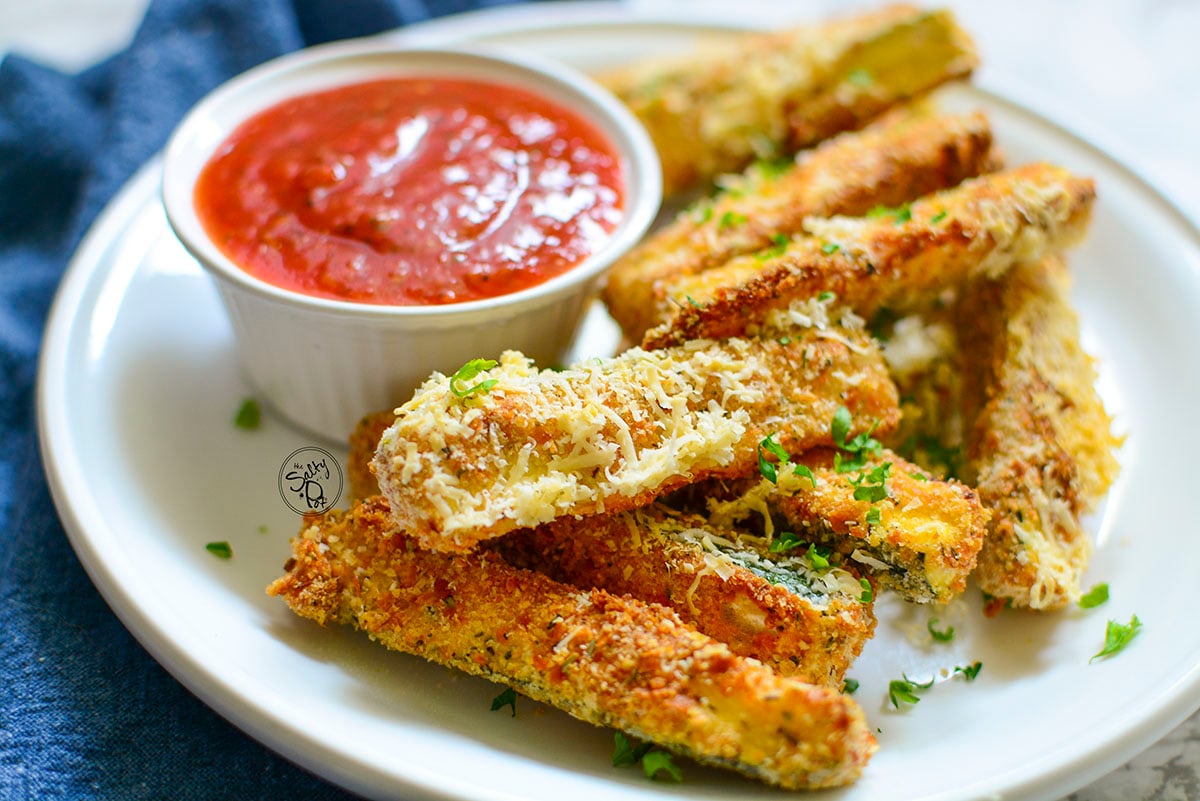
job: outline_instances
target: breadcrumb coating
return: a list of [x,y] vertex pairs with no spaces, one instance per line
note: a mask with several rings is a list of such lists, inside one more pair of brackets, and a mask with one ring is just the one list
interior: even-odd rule
[[602,298],[629,342],[640,342],[648,329],[660,321],[661,283],[717,267],[736,257],[771,249],[802,230],[806,217],[861,216],[878,206],[897,206],[995,168],[990,125],[982,113],[961,116],[924,116],[910,113],[889,124],[839,136],[800,156],[799,161],[776,177],[765,176],[763,168],[752,167],[739,182],[711,201],[700,201],[616,262],[609,272]]
[[858,577],[840,569],[817,571],[801,556],[772,556],[752,538],[744,542],[734,530],[715,527],[702,516],[674,511],[658,503],[636,510],[613,515],[560,519],[536,529],[519,531],[497,540],[494,547],[512,564],[532,569],[581,588],[599,588],[672,608],[687,623],[728,646],[733,653],[756,658],[783,675],[792,675],[809,682],[840,687],[843,675],[873,633],[875,622],[871,604],[860,601],[862,590]]
[[[989,514],[973,489],[957,481],[940,480],[889,450],[865,459],[860,469],[838,471],[833,449],[817,448],[793,457],[793,463],[809,469],[812,479],[782,469],[776,484],[763,479],[733,485],[708,503],[710,524],[735,526],[752,516],[771,516],[768,525],[792,532],[804,541],[819,543],[847,563],[864,570],[907,601],[945,603],[963,591],[984,541]],[[875,502],[855,495],[861,486],[881,486],[883,497]]]
[[1080,519],[1108,490],[1120,469],[1114,453],[1120,441],[1112,432],[1112,422],[1096,390],[1094,363],[1080,345],[1078,321],[1068,299],[1069,277],[1061,257],[1020,264],[999,279],[977,282],[968,289],[958,309],[965,419],[971,422],[964,478],[976,484],[982,500],[995,510],[975,574],[982,589],[1005,603],[1036,609],[1059,609],[1078,601],[1091,547]]
[[868,319],[884,306],[898,312],[927,305],[941,292],[976,276],[997,276],[1019,261],[1037,259],[1077,242],[1086,231],[1095,194],[1093,182],[1048,164],[1034,164],[969,180],[957,187],[926,196],[902,208],[862,218],[838,217],[806,220],[804,236],[794,238],[782,253],[763,260],[752,256],[738,257],[719,267],[666,283],[660,308],[662,324],[646,333],[642,346],[648,349],[667,347],[693,338],[738,336],[773,310],[822,292],[833,292],[841,302]]
[[297,614],[318,621],[353,625],[387,647],[500,682],[588,722],[616,728],[681,754],[789,789],[841,786],[855,780],[877,746],[858,704],[834,689],[781,676],[756,660],[738,656],[722,644],[688,626],[671,609],[598,590],[578,590],[531,571],[514,568],[492,552],[452,555],[422,550],[394,526],[385,499],[375,498],[324,516],[293,540],[293,557],[267,592],[285,599]]
[[927,92],[948,81],[969,75],[979,61],[973,43],[947,10],[923,11],[910,6],[896,5],[871,12],[776,33],[747,35],[723,46],[708,44],[703,51],[677,58],[639,63],[597,77],[632,110],[645,126],[660,153],[665,189],[669,194],[696,187],[724,173],[738,172],[756,158],[793,154],[841,132],[858,129],[890,107]]
[[875,420],[885,431],[898,420],[897,397],[878,350],[860,325],[790,325],[785,329],[764,329],[759,337],[697,342],[653,352],[634,348],[613,358],[558,371],[535,369],[520,353],[505,353],[499,365],[471,379],[490,383],[486,391],[459,397],[453,379],[435,373],[396,414],[395,422],[381,436],[373,465],[381,493],[388,497],[397,524],[424,547],[462,552],[489,538],[564,516],[579,516],[637,508],[674,489],[708,476],[738,477],[757,470],[757,443],[769,432],[778,432],[785,447],[797,451],[829,442],[829,421],[839,406],[847,406],[859,421]]

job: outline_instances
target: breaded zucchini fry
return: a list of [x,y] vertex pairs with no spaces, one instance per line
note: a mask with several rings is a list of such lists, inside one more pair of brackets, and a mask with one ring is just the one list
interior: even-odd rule
[[[909,601],[944,603],[963,591],[984,540],[988,515],[974,490],[958,482],[934,479],[913,464],[886,450],[865,459],[861,467],[840,472],[835,467],[835,450],[820,447],[794,457],[794,462],[811,470],[812,479],[785,470],[780,472],[777,485],[765,480],[744,486],[732,500],[710,502],[710,523],[717,526],[732,525],[764,511],[774,519],[773,525],[794,533],[803,540],[820,544],[869,571],[880,583]],[[868,499],[871,487],[879,487],[883,498],[873,502]]]
[[909,117],[888,125],[843,135],[821,145],[778,176],[765,175],[758,167],[747,172],[742,186],[684,212],[612,266],[602,298],[630,342],[640,342],[647,329],[659,321],[657,283],[717,267],[735,257],[767,249],[802,229],[808,216],[863,215],[878,206],[896,206],[986,172],[993,167],[991,127],[983,113],[961,116]]
[[854,781],[877,746],[857,703],[833,689],[780,676],[757,661],[736,656],[726,647],[686,625],[669,609],[596,590],[582,592],[534,572],[511,567],[495,554],[484,552],[452,556],[421,550],[394,526],[384,501],[377,498],[342,512],[332,512],[293,540],[293,558],[267,592],[283,597],[297,614],[323,624],[330,621],[354,625],[387,647],[506,684],[585,721],[619,729],[705,763],[726,767],[784,788],[834,787]]
[[964,370],[964,418],[972,423],[964,478],[975,483],[983,500],[994,512],[975,575],[983,591],[1017,606],[1041,609],[1058,609],[1077,601],[1091,547],[1078,519],[1107,491],[1118,471],[1110,419],[1096,391],[1094,363],[1080,346],[1078,322],[1067,298],[1069,277],[1059,257],[1019,265],[997,280],[975,282],[959,304],[959,332]]
[[737,336],[772,309],[826,290],[836,293],[838,300],[869,319],[882,306],[902,311],[928,303],[941,291],[977,275],[997,276],[1017,261],[1035,259],[1076,242],[1085,233],[1095,192],[1092,182],[1050,165],[1032,164],[1010,171],[980,177],[887,213],[861,218],[808,219],[805,224],[807,236],[796,238],[783,252],[766,259],[746,255],[699,274],[667,282],[662,307],[665,323],[648,332],[642,346],[648,349],[662,348],[695,338]]
[[[654,504],[627,512],[582,518],[564,517],[533,529],[523,529],[496,540],[493,546],[510,564],[534,570],[583,589],[598,588],[670,607],[686,622],[727,645],[737,654],[757,658],[784,675],[794,675],[808,682],[839,686],[847,668],[873,633],[875,622],[871,605],[860,601],[862,590],[857,579],[844,571],[816,572],[806,560],[790,558],[765,558],[750,545],[740,542],[736,533],[711,527],[704,518]],[[369,481],[351,482],[351,500],[363,499],[378,491],[374,476],[368,469],[379,437],[395,417],[389,412],[364,416],[351,441],[349,474],[363,473]]]
[[498,366],[479,374],[472,382],[496,382],[484,390],[460,396],[452,378],[435,373],[397,413],[395,423],[381,436],[374,463],[381,493],[389,498],[397,524],[425,548],[466,551],[480,541],[567,515],[575,516],[637,508],[670,490],[707,476],[744,476],[756,470],[757,444],[766,431],[780,431],[784,446],[797,451],[829,442],[829,421],[839,405],[848,406],[858,421],[878,420],[885,431],[897,422],[897,397],[877,349],[862,327],[792,327],[763,331],[762,337],[698,342],[653,353],[634,348],[614,358],[561,371],[537,370],[520,353],[506,352]]
[[948,11],[925,11],[898,5],[858,16],[773,34],[751,35],[725,48],[718,47],[686,58],[642,64],[598,77],[633,110],[648,130],[661,156],[666,192],[677,192],[742,169],[757,157],[788,155],[844,131],[856,129],[893,105],[969,74],[978,63],[974,45]]
[[534,570],[582,589],[597,588],[670,607],[689,625],[727,645],[735,654],[757,658],[783,675],[791,675],[812,683],[838,687],[847,668],[873,633],[875,622],[871,605],[860,600],[863,593],[858,578],[842,569],[818,570],[800,556],[774,558],[750,544],[742,544],[734,531],[713,527],[701,516],[673,511],[658,503],[628,512],[577,519],[563,518],[537,528],[519,531],[497,540],[494,547],[509,563]]

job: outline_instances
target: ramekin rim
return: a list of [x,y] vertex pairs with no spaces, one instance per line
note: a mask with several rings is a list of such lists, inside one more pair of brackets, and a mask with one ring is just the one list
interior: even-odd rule
[[[393,320],[430,320],[518,307],[523,303],[572,294],[598,279],[616,258],[636,244],[654,221],[662,201],[661,171],[657,152],[643,126],[619,100],[583,72],[555,61],[491,44],[459,44],[440,46],[406,45],[373,37],[326,43],[284,55],[247,70],[213,89],[192,107],[173,132],[164,151],[161,195],[169,226],[184,247],[209,274],[229,285],[282,304],[332,315]],[[280,287],[253,276],[222,253],[200,223],[192,201],[194,181],[200,168],[186,169],[189,134],[220,104],[289,76],[302,69],[336,65],[351,58],[392,57],[450,57],[489,63],[525,77],[530,85],[540,82],[570,96],[570,102],[555,98],[603,129],[621,157],[626,201],[621,222],[598,250],[562,273],[532,287],[490,298],[436,305],[386,305],[320,297]],[[202,167],[212,154],[207,152],[191,160]],[[221,141],[233,130],[224,130]]]

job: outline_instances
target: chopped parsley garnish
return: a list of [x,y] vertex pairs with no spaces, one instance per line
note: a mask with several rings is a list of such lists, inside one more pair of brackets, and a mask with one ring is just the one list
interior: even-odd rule
[[[916,682],[908,678],[906,674],[902,674],[902,680],[894,680],[889,683],[889,700],[895,709],[900,709],[902,704],[916,704],[920,701],[919,693],[933,687],[936,682],[936,677],[931,678],[925,683]],[[954,667],[950,677],[961,674],[966,682],[975,681],[982,668],[982,662],[977,661],[969,665]]]
[[773,484],[777,484],[777,469],[775,464],[766,459],[766,453],[776,456],[780,464],[784,464],[790,460],[790,456],[784,448],[774,439],[775,434],[771,434],[762,440],[758,447],[758,464],[761,475]]
[[257,402],[253,397],[244,399],[235,416],[234,421],[234,425],[238,428],[246,430],[255,430],[259,428],[261,424],[261,411]]
[[886,462],[865,473],[860,473],[857,477],[850,479],[850,483],[855,487],[853,494],[854,499],[874,503],[881,501],[888,497],[888,492],[886,486],[886,480],[889,476],[892,463]]
[[674,764],[672,755],[668,752],[657,750],[651,750],[643,756],[642,761],[643,770],[648,779],[658,779],[660,774],[665,774],[668,780],[678,783],[683,782],[683,774],[681,769]]
[[905,204],[894,208],[890,207],[878,206],[869,211],[866,216],[871,219],[886,217],[891,217],[897,226],[910,221],[912,217],[910,204]]
[[830,551],[827,549],[822,549],[814,544],[810,544],[805,555],[811,567],[816,571],[820,572],[830,568],[830,563],[829,559]]
[[927,629],[932,638],[936,641],[941,642],[949,642],[953,640],[955,634],[955,630],[953,626],[949,626],[944,629],[939,629],[936,627],[938,622],[938,618],[931,618],[927,623]]
[[930,219],[930,224],[936,224],[940,222],[947,217],[947,210],[941,210]]
[[982,662],[977,661],[967,666],[955,666],[953,673],[962,675],[966,681],[974,681],[977,677],[982,668]]
[[635,746],[624,733],[618,731],[614,733],[614,749],[612,757],[612,763],[614,767],[619,767],[636,764],[653,746],[649,743],[639,743]]
[[456,396],[462,398],[478,393],[486,394],[494,386],[498,383],[498,379],[488,379],[467,387],[460,386],[472,380],[481,373],[499,365],[495,360],[485,359],[472,359],[465,364],[451,376],[449,385],[452,393]]
[[817,297],[817,301],[820,303],[824,303],[832,301],[836,298],[836,293],[827,290],[820,293]]
[[790,240],[785,234],[776,234],[771,237],[772,246],[762,249],[755,254],[755,258],[760,261],[764,261],[782,255],[787,249]]
[[853,695],[859,688],[860,684],[858,680],[848,677],[843,680],[842,688],[841,689],[844,694],[849,695]]
[[877,507],[873,506],[866,512],[865,521],[868,526],[879,525],[881,524],[881,510]]
[[227,541],[219,541],[205,544],[205,548],[208,552],[221,559],[230,559],[233,554],[231,546]]
[[917,691],[932,686],[932,680],[926,685],[917,684],[909,680],[905,676],[902,680],[890,680],[888,693],[889,699],[894,708],[900,709],[903,704],[916,705],[920,700]]
[[1109,587],[1107,583],[1102,583],[1096,585],[1080,598],[1078,604],[1081,608],[1086,609],[1094,608],[1103,604],[1109,600]]
[[857,68],[850,71],[846,77],[847,81],[853,85],[862,88],[870,87],[874,82],[874,77],[870,71],[862,68]]
[[821,246],[821,251],[828,256],[840,250],[840,246],[836,243],[824,242]]
[[879,456],[882,452],[882,444],[871,436],[876,426],[874,423],[868,431],[857,434],[853,439],[847,440],[851,427],[851,417],[848,409],[842,405],[835,413],[831,423],[831,436],[838,449],[852,455],[851,459],[839,458],[841,454],[835,454],[835,470],[840,473],[861,469],[868,455]]
[[810,481],[812,488],[816,489],[817,485],[816,478],[811,469],[806,465],[798,464],[793,466],[793,472],[797,475],[806,478]]
[[655,749],[652,743],[644,742],[636,744],[620,731],[614,733],[614,750],[612,756],[612,766],[617,767],[630,766],[641,762],[645,775],[653,780],[660,772],[664,772],[670,780],[680,783],[683,779],[682,771],[674,764],[670,753]]
[[1113,620],[1108,621],[1106,629],[1105,644],[1101,651],[1092,656],[1089,662],[1116,654],[1124,649],[1141,630],[1142,624],[1136,615],[1133,615],[1128,624],[1121,624]]
[[866,578],[860,578],[859,583],[863,591],[859,598],[860,603],[868,603],[872,602],[874,597],[872,588],[869,582]]
[[501,692],[491,701],[490,711],[497,711],[506,706],[510,706],[512,718],[516,713],[515,705],[517,696],[513,688],[510,687]]
[[779,536],[772,541],[769,547],[769,552],[774,553],[785,553],[792,549],[807,544],[802,540],[793,532],[789,531],[782,531]]
[[[777,484],[778,470],[791,466],[795,474],[809,479],[814,489],[817,484],[815,477],[810,468],[805,465],[792,465],[789,453],[775,439],[776,434],[770,434],[759,443],[758,450],[758,464],[761,475],[773,484]],[[765,458],[766,452],[778,458],[778,464],[771,462]]]
[[704,202],[690,211],[690,216],[693,221],[697,223],[705,223],[709,221],[713,218],[714,212],[712,205],[708,202]]
[[697,309],[703,309],[702,304],[697,301],[690,295],[685,295],[685,299],[689,305]]
[[719,223],[719,230],[723,230],[740,225],[747,222],[748,218],[744,215],[733,211],[726,211],[721,217]]

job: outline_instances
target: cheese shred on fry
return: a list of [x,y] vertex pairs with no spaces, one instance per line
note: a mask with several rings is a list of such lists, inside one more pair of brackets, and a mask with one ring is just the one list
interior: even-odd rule
[[452,394],[448,377],[435,373],[397,413],[395,423],[382,434],[373,464],[381,492],[389,499],[397,524],[426,548],[463,551],[486,539],[563,516],[615,512],[644,505],[659,495],[707,476],[745,476],[757,470],[757,444],[769,432],[780,432],[782,445],[797,452],[829,441],[829,421],[839,406],[847,406],[863,427],[873,422],[885,431],[897,422],[897,397],[878,350],[857,318],[840,325],[763,329],[758,337],[695,342],[654,352],[634,348],[612,359],[578,365],[565,371],[538,370],[518,352],[504,353],[498,366],[479,376],[495,383],[488,392],[461,399]]

